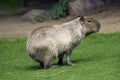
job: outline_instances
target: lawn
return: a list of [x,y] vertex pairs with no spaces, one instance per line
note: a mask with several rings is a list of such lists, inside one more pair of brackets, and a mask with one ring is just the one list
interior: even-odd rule
[[85,39],[83,41],[80,46],[79,46],[73,51],[72,58],[73,63],[77,64],[74,66],[68,66],[66,65],[66,61],[64,58],[64,65],[56,68],[48,69],[43,69],[39,68],[39,64],[34,61],[27,55],[26,46],[26,42],[27,38],[0,38],[0,80],[120,80],[120,33],[113,33],[109,34],[95,34],[91,35]]

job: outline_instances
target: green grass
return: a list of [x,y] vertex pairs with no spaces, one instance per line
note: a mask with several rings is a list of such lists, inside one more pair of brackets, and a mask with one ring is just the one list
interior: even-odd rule
[[39,68],[39,64],[35,62],[27,55],[26,48],[26,38],[0,38],[0,80],[120,80],[120,33],[114,33],[110,34],[95,34],[91,35],[85,39],[83,41],[81,45],[76,48],[73,52],[72,57],[72,61],[77,65],[73,66],[68,66],[66,65],[66,61],[64,58],[64,65],[60,67],[49,69],[44,70]]
[[20,6],[20,0],[1,0],[0,3],[0,10],[15,10],[19,8]]

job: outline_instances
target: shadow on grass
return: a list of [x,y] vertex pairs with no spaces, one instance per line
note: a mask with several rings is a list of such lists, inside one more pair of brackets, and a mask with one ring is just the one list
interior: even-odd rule
[[[32,71],[39,70],[43,70],[44,68],[39,67],[41,66],[37,66],[33,65],[35,66],[29,66],[26,70]],[[62,65],[60,65],[52,64],[56,66],[57,67],[46,68],[49,69],[50,69],[62,67]]]
[[97,61],[102,59],[102,58],[98,56],[94,57],[96,56],[89,56],[91,57],[81,58],[83,59],[79,58],[81,59],[75,59],[71,61],[74,63],[84,63]]
[[[98,58],[100,58],[99,56],[97,59],[94,57],[93,56],[89,56],[89,57],[83,58],[81,59],[81,58],[80,59],[75,59],[71,61],[73,62],[73,64],[78,64],[81,63],[82,64],[82,63],[94,62],[94,61],[98,61]],[[32,65],[32,66],[28,66],[26,70],[34,71],[34,70],[43,70],[43,68],[41,68],[39,65]],[[63,65],[58,65],[58,67],[57,67],[58,68],[58,67],[69,66],[67,65],[66,60]],[[53,65],[57,65],[57,64],[53,64]],[[100,60],[100,59],[99,59]]]
[[30,71],[34,70],[38,70],[43,69],[38,65],[34,65],[32,66],[28,66],[26,70],[32,70]]
[[88,58],[85,58],[83,59],[76,59],[71,62],[76,63],[85,63],[91,60],[88,60]]

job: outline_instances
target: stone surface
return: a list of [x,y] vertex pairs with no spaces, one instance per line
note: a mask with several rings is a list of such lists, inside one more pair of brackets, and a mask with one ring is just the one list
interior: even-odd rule
[[48,11],[46,10],[35,9],[31,10],[26,13],[22,16],[22,19],[27,21],[34,22],[32,23],[36,22],[36,17],[40,16],[40,17],[45,19],[45,20],[49,19],[50,15]]
[[105,5],[103,1],[99,0],[71,0],[73,1],[69,2],[68,6],[69,10],[69,14],[72,16],[78,16],[87,15],[91,15],[91,14],[100,12],[104,10],[105,10]]

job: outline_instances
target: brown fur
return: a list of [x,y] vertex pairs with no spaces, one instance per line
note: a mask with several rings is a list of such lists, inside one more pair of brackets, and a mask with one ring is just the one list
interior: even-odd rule
[[66,54],[67,60],[67,64],[69,65],[73,65],[71,61],[71,54],[73,49],[80,43],[83,38],[89,34],[94,33],[99,31],[100,27],[100,23],[97,21],[91,18],[85,17],[80,17],[78,18],[73,20],[69,22],[61,24],[62,25],[47,26],[43,26],[38,28],[34,30],[33,31],[27,42],[27,49],[29,53],[30,56],[35,60],[40,63],[41,67],[46,68],[52,67],[52,63],[55,58],[59,57],[58,65],[59,64],[64,64],[62,63],[63,59],[65,53]]
[[42,32],[47,28],[52,27],[50,26],[42,26],[40,27],[39,27],[33,30],[31,34],[31,36],[36,34],[40,32]]

